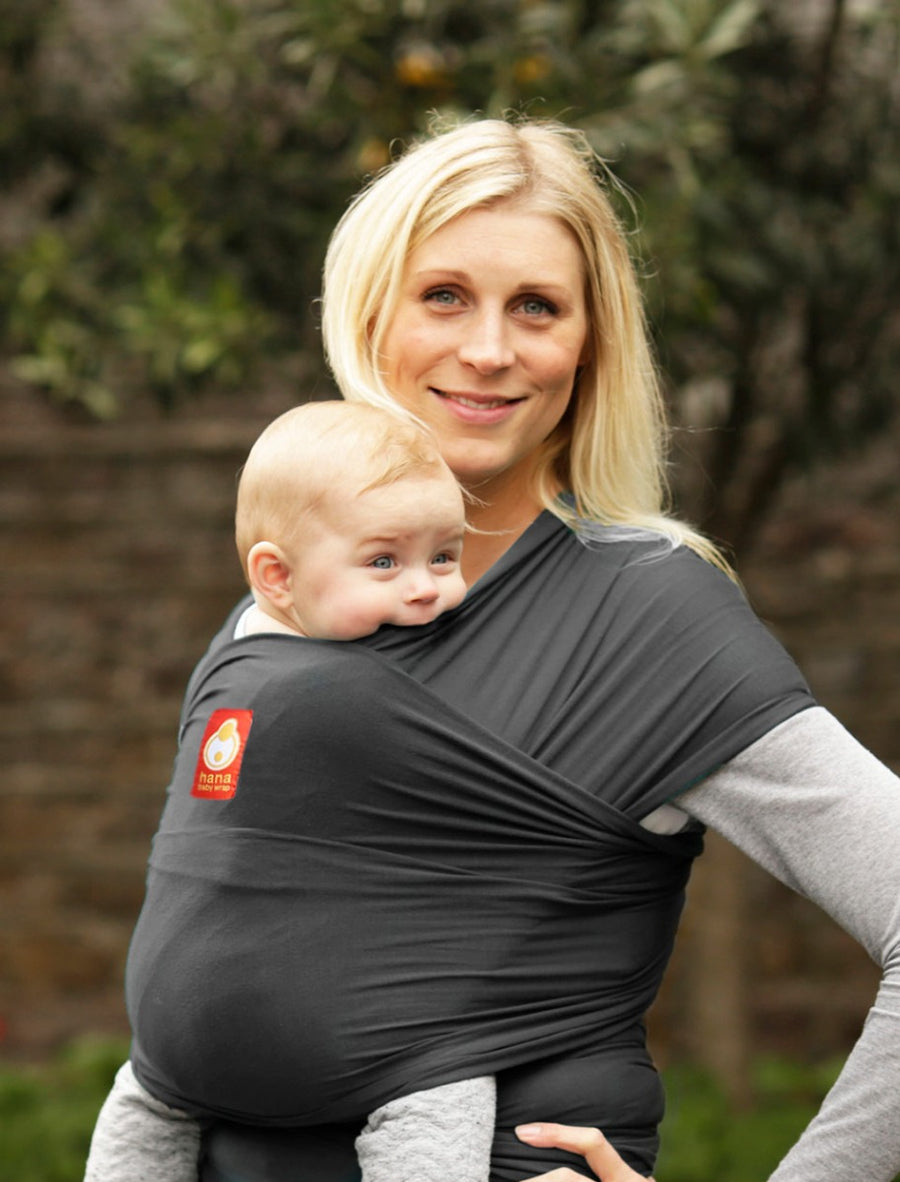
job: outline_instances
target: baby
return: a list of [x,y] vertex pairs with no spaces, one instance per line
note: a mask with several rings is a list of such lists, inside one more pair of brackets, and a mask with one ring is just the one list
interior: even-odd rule
[[[462,492],[429,435],[397,415],[362,404],[324,402],[295,407],[269,425],[253,446],[239,481],[235,542],[254,601],[238,618],[233,637],[238,642],[260,633],[280,633],[323,640],[350,640],[366,636],[384,625],[425,625],[463,600],[466,589],[459,566],[466,520]],[[389,1101],[372,1113],[356,1144],[364,1182],[447,1182],[487,1182],[495,1105],[493,1078],[481,1077],[442,1085]],[[139,1178],[196,1182],[204,1097],[201,1086],[193,1096],[191,1112],[164,1102],[138,1080],[130,1062],[123,1066],[97,1120],[84,1182],[132,1182]],[[180,749],[170,797],[181,783],[191,783],[191,796],[222,802],[254,787],[240,782],[241,759],[254,718],[248,709],[212,713],[199,752],[185,742]],[[136,1049],[142,1041],[145,1007],[131,1013]],[[263,659],[252,674],[264,683],[268,672]],[[252,1124],[258,1113],[235,1114]],[[257,1053],[267,1054],[262,1040]]]
[[278,630],[321,639],[352,640],[371,634],[384,624],[422,625],[461,602],[466,591],[459,567],[465,523],[461,489],[429,437],[396,416],[359,403],[310,403],[282,415],[264,431],[252,449],[240,479],[236,515],[236,543],[255,602],[245,618],[245,632]]

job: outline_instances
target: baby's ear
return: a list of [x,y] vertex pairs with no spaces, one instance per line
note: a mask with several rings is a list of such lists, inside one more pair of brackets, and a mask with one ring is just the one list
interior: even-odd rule
[[266,599],[275,607],[285,609],[291,606],[292,600],[291,590],[292,572],[289,562],[282,549],[273,542],[261,541],[253,545],[247,555],[247,568],[249,581],[253,590]]

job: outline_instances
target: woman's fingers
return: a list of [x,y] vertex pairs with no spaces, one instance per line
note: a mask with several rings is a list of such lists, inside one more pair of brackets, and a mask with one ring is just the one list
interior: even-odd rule
[[[598,1129],[562,1125],[550,1123],[522,1125],[515,1130],[520,1140],[536,1147],[554,1147],[581,1154],[594,1173],[604,1182],[648,1182],[645,1178],[625,1163],[618,1153]],[[574,1182],[585,1177],[568,1167],[562,1167],[527,1182]]]

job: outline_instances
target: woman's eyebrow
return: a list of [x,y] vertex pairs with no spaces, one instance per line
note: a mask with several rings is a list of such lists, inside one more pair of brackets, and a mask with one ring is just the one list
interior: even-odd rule
[[464,281],[469,279],[470,277],[468,272],[449,267],[431,267],[418,270],[412,273],[413,277],[420,279],[430,277],[445,279],[448,278]]
[[[444,268],[436,268],[430,267],[410,273],[413,280],[453,280],[461,282],[471,282],[471,275],[467,272],[450,267]],[[560,293],[565,293],[569,291],[568,285],[554,278],[548,278],[535,277],[518,283],[513,290],[517,294],[537,289],[541,291],[552,291]]]

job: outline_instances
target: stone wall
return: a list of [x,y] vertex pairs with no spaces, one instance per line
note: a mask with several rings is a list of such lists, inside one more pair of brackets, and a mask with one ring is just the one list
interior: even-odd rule
[[[121,984],[126,945],[142,896],[144,865],[172,759],[179,706],[186,678],[221,619],[244,589],[230,536],[235,475],[262,423],[293,401],[287,390],[248,412],[233,402],[191,407],[164,421],[148,411],[109,425],[81,425],[22,389],[0,383],[0,535],[3,602],[0,660],[0,729],[6,757],[0,789],[0,1054],[37,1055],[82,1032],[126,1033]],[[895,452],[884,442],[854,465],[792,486],[744,573],[756,605],[798,656],[822,700],[883,758],[900,767],[900,580],[900,519]],[[750,878],[748,889],[763,923],[753,925],[754,1000],[764,1029],[790,1031],[795,1011],[829,1029],[836,992],[856,1014],[871,984],[871,971],[837,931],[778,895],[776,885]],[[809,989],[809,949],[820,967],[839,963],[840,989]]]

